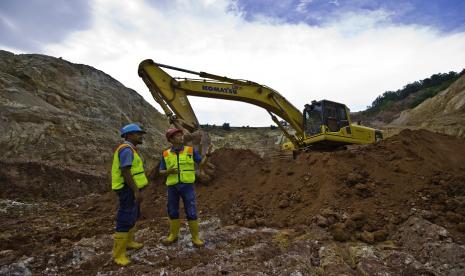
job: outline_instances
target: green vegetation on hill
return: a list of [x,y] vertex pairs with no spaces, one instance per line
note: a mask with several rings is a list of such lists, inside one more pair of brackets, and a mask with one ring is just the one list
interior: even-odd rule
[[428,78],[408,84],[401,89],[394,91],[387,91],[380,95],[373,101],[372,105],[367,107],[367,110],[363,113],[374,114],[389,109],[396,103],[402,101],[413,94],[413,99],[410,100],[407,108],[412,108],[418,105],[427,99],[433,97],[441,91],[445,89],[461,76],[465,74],[465,68],[459,73],[457,73],[452,71],[448,73],[441,73],[435,74]]

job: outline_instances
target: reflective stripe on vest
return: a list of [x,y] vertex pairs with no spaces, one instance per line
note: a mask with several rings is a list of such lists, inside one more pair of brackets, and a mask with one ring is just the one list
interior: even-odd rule
[[144,187],[148,184],[148,180],[145,174],[143,166],[143,162],[141,158],[137,152],[133,147],[128,144],[121,144],[116,150],[114,154],[112,166],[112,190],[118,190],[123,188],[124,178],[120,166],[119,153],[122,149],[126,147],[130,147],[134,155],[133,162],[130,171],[136,186],[140,189]]
[[174,185],[181,182],[182,183],[190,184],[195,182],[195,164],[193,154],[193,148],[188,146],[184,146],[184,149],[178,155],[170,149],[164,151],[163,155],[166,166],[167,169],[174,168],[178,168],[179,174],[169,174],[167,177],[166,184],[167,186]]

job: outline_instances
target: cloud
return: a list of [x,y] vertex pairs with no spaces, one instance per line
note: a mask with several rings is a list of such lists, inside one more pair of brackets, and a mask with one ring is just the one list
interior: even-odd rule
[[[188,0],[144,2],[140,0],[126,1],[113,1],[97,0],[90,6],[92,27],[69,34],[63,42],[45,44],[43,53],[62,57],[73,62],[88,64],[104,71],[141,94],[150,102],[157,106],[137,73],[138,63],[145,59],[150,58],[158,62],[196,71],[202,71],[234,78],[247,79],[269,86],[278,91],[299,109],[313,100],[328,99],[347,104],[353,111],[363,109],[385,91],[398,89],[410,82],[425,78],[435,73],[462,70],[465,63],[465,33],[445,34],[426,26],[393,24],[385,19],[387,11],[379,10],[368,13],[348,13],[322,26],[280,22],[265,15],[252,21],[244,19],[242,10],[234,2],[223,0]],[[201,123],[220,124],[228,121],[232,125],[266,126],[273,123],[265,110],[245,103],[190,97],[191,102]],[[170,71],[173,76],[187,76]]]
[[307,11],[307,6],[314,0],[300,0],[298,4],[297,5],[295,10],[300,13],[306,13]]
[[321,26],[330,23],[336,19],[346,17],[346,14],[354,13],[361,14],[379,11],[387,11],[390,15],[388,20],[395,24],[415,24],[432,27],[440,30],[443,32],[456,32],[465,30],[465,18],[462,11],[465,10],[465,2],[461,0],[426,1],[422,0],[392,0],[388,1],[380,0],[346,0],[342,1],[334,0],[293,0],[279,1],[253,0],[235,0],[236,7],[242,11],[246,20],[253,21],[266,17],[272,18],[276,21],[292,23],[304,23],[315,26]]
[[90,24],[90,17],[89,4],[87,0],[75,1],[69,0],[65,1],[43,0],[20,1],[10,0],[2,0],[0,3],[0,45],[32,51],[38,51],[44,43],[59,42],[66,37],[69,33],[87,28]]

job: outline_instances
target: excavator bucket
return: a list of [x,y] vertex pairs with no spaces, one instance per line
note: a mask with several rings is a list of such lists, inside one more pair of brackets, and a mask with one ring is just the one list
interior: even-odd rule
[[[187,132],[184,133],[184,144],[192,147],[197,150],[203,158],[207,153],[208,149],[211,145],[211,139],[208,133],[199,129],[191,133]],[[196,173],[198,181],[202,183],[207,183],[213,178],[215,170],[215,166],[207,160],[207,161],[202,170],[198,169]],[[180,124],[174,123],[175,126]]]

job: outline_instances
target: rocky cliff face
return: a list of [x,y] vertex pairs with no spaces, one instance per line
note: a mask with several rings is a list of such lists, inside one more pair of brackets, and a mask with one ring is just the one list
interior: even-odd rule
[[465,136],[465,76],[462,76],[448,88],[434,97],[427,100],[413,109],[402,112],[400,116],[390,124],[387,127],[397,127],[420,128],[451,135],[461,136],[461,137]]
[[[28,185],[41,190],[44,187],[35,187],[32,180],[46,175],[50,186],[50,181],[63,185],[64,178],[53,178],[57,170],[77,177],[80,173],[95,175],[94,180],[91,176],[72,183],[72,188],[94,191],[108,189],[108,174],[114,149],[122,139],[119,136],[119,128],[130,122],[138,122],[147,130],[148,134],[141,150],[149,166],[153,164],[165,142],[163,131],[168,125],[166,119],[133,90],[127,88],[107,74],[89,66],[71,63],[61,59],[40,55],[17,55],[4,51],[0,51],[0,146],[1,150],[0,159],[1,166],[0,177],[3,192],[11,190],[19,179],[32,179]],[[42,182],[37,180],[37,185]]]

